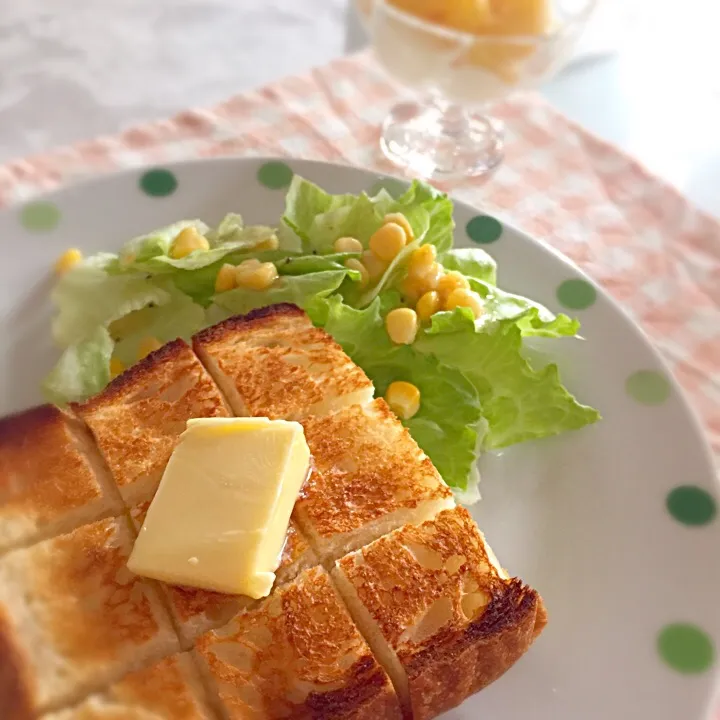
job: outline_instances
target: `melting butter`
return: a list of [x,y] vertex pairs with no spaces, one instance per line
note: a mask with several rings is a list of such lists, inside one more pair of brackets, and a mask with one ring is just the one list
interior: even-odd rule
[[310,455],[300,423],[260,418],[208,418],[190,420],[171,457],[128,561],[128,567],[134,573],[170,583],[259,598],[268,595],[273,585],[293,506],[308,472]]

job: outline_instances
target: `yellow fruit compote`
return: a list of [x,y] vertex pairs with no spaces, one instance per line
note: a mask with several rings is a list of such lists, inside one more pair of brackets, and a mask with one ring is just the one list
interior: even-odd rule
[[[395,8],[434,26],[463,33],[462,39],[455,33],[435,32],[418,24],[414,27],[388,12],[375,14],[373,33],[376,48],[381,59],[391,72],[410,85],[434,84],[450,99],[465,102],[480,102],[504,95],[514,86],[521,85],[528,74],[543,74],[553,54],[542,50],[543,41],[553,30],[552,0],[379,0],[391,8]],[[370,11],[372,3],[365,2],[365,9]]]

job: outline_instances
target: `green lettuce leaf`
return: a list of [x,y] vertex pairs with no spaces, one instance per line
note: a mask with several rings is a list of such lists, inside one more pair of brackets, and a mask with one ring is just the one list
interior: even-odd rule
[[442,364],[450,366],[462,372],[473,384],[477,390],[487,428],[484,444],[488,449],[505,447],[519,442],[546,437],[594,423],[601,417],[596,410],[580,404],[561,384],[556,365],[552,364],[538,370],[533,368],[522,355],[522,332],[515,320],[503,320],[477,329],[471,313],[456,309],[453,313],[443,312],[433,316],[431,326],[419,335],[413,347],[419,352],[431,354]]
[[337,295],[323,302],[316,301],[307,309],[313,321],[325,328],[356,363],[360,365],[374,384],[377,396],[382,396],[391,382],[402,380],[413,383],[421,392],[421,405],[417,415],[404,423],[420,446],[431,459],[447,484],[471,498],[477,490],[472,484],[477,478],[473,471],[477,458],[479,441],[478,426],[482,416],[477,391],[461,371],[438,362],[435,358],[417,352],[413,346],[399,346],[392,343],[385,330],[383,319],[387,307],[396,304],[395,294],[386,294],[364,309],[359,310],[344,304]]
[[[360,275],[355,271],[350,271],[343,265],[346,259],[358,254],[344,253],[325,255],[308,255],[277,250],[253,253],[249,256],[255,258],[262,262],[274,262],[280,275],[301,275],[329,271],[340,271],[349,276],[354,280],[360,280]],[[204,306],[210,305],[215,294],[215,282],[218,272],[225,263],[236,265],[249,257],[246,253],[233,252],[219,261],[207,266],[194,270],[179,270],[171,276],[173,284],[196,302]]]
[[555,338],[576,335],[580,326],[579,322],[562,313],[556,315],[541,304],[527,298],[504,291],[486,282],[470,277],[469,282],[472,289],[482,296],[485,311],[477,324],[481,327],[502,320],[513,320],[519,328],[523,336],[539,336]]
[[[348,258],[358,257],[358,253],[332,253],[325,255],[302,255],[286,254],[280,257],[268,259],[276,264],[279,274],[284,275],[300,275],[335,270],[346,271],[345,263]],[[266,260],[260,257],[261,262]]]
[[241,215],[236,213],[228,213],[216,228],[210,230],[205,234],[212,248],[233,243],[237,243],[245,247],[252,247],[275,236],[275,229],[271,227],[262,225],[246,226]]
[[71,402],[79,402],[102,390],[110,380],[109,362],[113,349],[113,342],[106,328],[98,326],[94,331],[81,341],[65,349],[56,365],[43,382],[42,389],[48,401],[61,405]]
[[424,243],[434,244],[440,256],[452,247],[455,224],[453,218],[453,203],[449,197],[426,183],[414,181],[406,192],[397,200],[395,205],[390,208],[389,212],[401,212],[405,213],[417,203],[428,212],[427,231],[421,235],[416,232],[416,238],[421,238]]
[[129,269],[136,264],[141,264],[155,257],[167,255],[174,240],[181,231],[189,227],[193,227],[201,234],[207,233],[209,229],[205,223],[197,219],[182,220],[149,233],[132,239],[125,243],[119,253],[120,264],[123,269]]
[[289,228],[300,238],[307,249],[329,248],[336,239],[342,236],[342,228],[352,208],[356,206],[355,223],[362,223],[369,216],[375,217],[370,199],[364,194],[357,196],[349,194],[331,195],[312,183],[298,176],[294,176],[286,197],[285,210],[282,219],[283,224]]
[[93,334],[98,327],[106,327],[112,322],[134,311],[152,304],[162,305],[170,301],[171,297],[168,291],[144,276],[135,273],[112,275],[103,270],[95,261],[80,263],[62,276],[52,293],[52,299],[58,311],[53,321],[53,337],[60,346],[67,347],[80,342]]
[[217,306],[235,313],[243,314],[260,307],[283,302],[293,303],[303,308],[316,298],[322,298],[336,291],[347,277],[359,279],[359,273],[344,268],[340,270],[335,270],[319,272],[296,276],[290,275],[281,276],[269,289],[261,291],[239,288],[217,294],[213,298],[213,303]]
[[179,270],[188,271],[198,270],[210,266],[219,266],[226,262],[236,264],[250,256],[246,254],[253,250],[261,243],[275,237],[275,233],[272,228],[263,226],[255,226],[238,230],[232,235],[233,239],[226,241],[207,250],[197,250],[182,258],[176,259],[166,255],[158,255],[143,261],[137,260],[125,265],[125,269],[153,274],[173,273]]
[[110,329],[111,335],[116,344],[113,354],[128,367],[137,361],[140,345],[147,336],[156,338],[163,344],[179,338],[189,340],[193,334],[207,325],[206,312],[202,306],[193,302],[188,296],[174,288],[169,288],[170,300],[168,304],[142,308],[111,324]]
[[446,270],[458,271],[467,277],[479,280],[490,285],[496,285],[496,262],[488,253],[479,248],[463,248],[448,251],[439,256],[439,260]]
[[442,253],[451,246],[454,224],[452,218],[452,203],[446,196],[425,183],[414,181],[408,190],[397,200],[383,190],[373,197],[363,193],[356,195],[331,195],[305,179],[295,175],[287,196],[283,223],[294,231],[308,249],[314,249],[321,252],[331,250],[333,242],[340,237],[349,236],[356,237],[367,248],[370,237],[381,226],[386,213],[402,212],[408,220],[417,239],[435,244]]

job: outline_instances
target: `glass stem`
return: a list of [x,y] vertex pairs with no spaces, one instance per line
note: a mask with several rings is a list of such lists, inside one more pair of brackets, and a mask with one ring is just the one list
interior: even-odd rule
[[462,138],[467,136],[469,132],[469,120],[467,112],[461,106],[454,104],[446,104],[440,107],[442,114],[441,125],[443,135],[456,139]]

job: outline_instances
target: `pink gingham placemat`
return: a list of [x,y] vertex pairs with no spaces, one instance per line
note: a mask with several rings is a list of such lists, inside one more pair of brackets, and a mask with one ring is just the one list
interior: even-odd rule
[[[490,182],[469,181],[446,186],[458,198],[502,216],[566,254],[608,290],[648,333],[664,356],[701,416],[716,454],[720,461],[720,223],[691,206],[680,194],[643,169],[639,164],[572,123],[535,94],[526,94],[499,105],[495,113],[506,122],[508,137],[506,162]],[[81,177],[125,167],[189,158],[228,155],[273,155],[325,160],[394,172],[378,152],[378,126],[399,90],[366,53],[231,99],[213,108],[190,110],[171,119],[135,127],[119,135],[92,140],[0,166],[0,206],[19,201]]]

